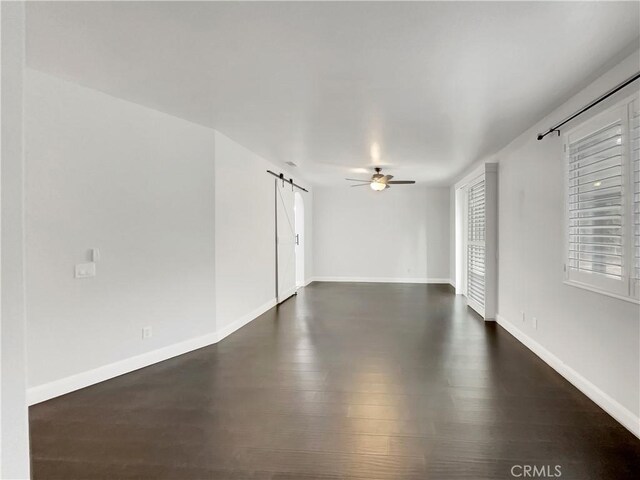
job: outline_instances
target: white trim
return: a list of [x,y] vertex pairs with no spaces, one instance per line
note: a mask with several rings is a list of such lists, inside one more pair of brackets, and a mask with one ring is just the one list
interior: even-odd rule
[[588,284],[578,282],[574,280],[564,280],[563,283],[569,286],[579,288],[604,295],[636,304],[640,304],[640,299],[636,299],[636,298],[618,294],[604,290],[598,288]]
[[70,376],[41,385],[27,388],[27,405],[33,405],[86,387],[128,373],[218,342],[275,306],[275,299],[273,299],[218,331],[161,348]]
[[324,282],[342,282],[365,283],[391,283],[436,284],[451,284],[451,280],[448,278],[426,278],[422,277],[418,278],[379,277],[343,277],[328,276],[324,277],[314,277],[313,281]]
[[[486,164],[491,163],[495,163],[496,161],[490,158],[481,162],[482,163],[476,166],[459,180],[454,184],[454,189],[457,190],[465,187],[471,182],[478,177],[482,175],[487,171]],[[496,169],[497,172],[497,166]]]
[[556,356],[529,336],[499,314],[496,317],[497,323],[572,384],[626,428],[636,436],[640,438],[640,418],[633,413],[561,360]]
[[465,255],[464,252],[465,222],[466,190],[462,187],[455,189],[454,200],[454,254],[455,256],[454,271],[449,273],[453,275],[452,284],[456,290],[456,295],[467,295],[463,288],[467,285],[464,276]]
[[61,395],[125,374],[191,351],[210,345],[217,342],[217,333],[212,333],[198,337],[148,352],[70,376],[41,385],[27,388],[27,399],[28,405],[39,403]]
[[217,330],[217,339],[214,343],[221,341],[228,336],[252,321],[272,308],[276,306],[276,299],[272,299],[259,307],[241,317],[233,322],[222,328]]

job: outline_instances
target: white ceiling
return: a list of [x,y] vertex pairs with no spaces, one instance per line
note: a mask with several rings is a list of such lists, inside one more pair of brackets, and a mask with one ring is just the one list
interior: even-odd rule
[[354,169],[386,164],[385,172],[431,184],[448,184],[462,169],[480,157],[497,150],[550,111],[605,68],[637,48],[639,31],[639,2],[536,2],[366,3],[306,2],[296,3],[126,2],[29,2],[27,9],[27,65],[104,92],[217,129],[278,165],[293,160],[304,178],[315,183],[345,184],[344,176],[357,176]]

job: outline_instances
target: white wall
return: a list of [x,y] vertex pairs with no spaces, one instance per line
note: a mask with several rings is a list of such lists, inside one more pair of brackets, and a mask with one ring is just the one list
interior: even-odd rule
[[[217,131],[215,137],[215,169],[216,269],[217,329],[222,332],[241,325],[275,304],[275,178],[267,174],[267,169],[278,173],[282,170]],[[312,194],[302,192],[306,213]],[[312,265],[305,265],[305,275],[311,275]],[[306,222],[304,230],[311,229],[311,222]],[[285,171],[287,179],[295,175]]]
[[[498,310],[500,322],[552,362],[581,388],[630,428],[639,431],[638,417],[640,410],[640,309],[638,305],[563,284],[564,200],[563,146],[561,137],[550,135],[542,141],[536,141],[536,135],[639,70],[639,56],[637,52],[597,80],[490,159],[499,161],[499,289]],[[633,93],[633,88],[626,91],[578,119],[580,123],[617,100]],[[533,328],[532,317],[537,317],[537,329]],[[520,311],[525,311],[526,321],[522,323]]]
[[310,191],[307,194],[303,193],[302,197],[304,204],[305,220],[304,224],[305,234],[305,241],[304,245],[305,253],[305,268],[304,272],[305,280],[305,284],[309,284],[313,279],[315,274],[314,257],[314,214],[314,197],[315,189],[313,189],[308,185],[305,187]]
[[351,188],[347,186],[334,188],[316,188],[314,192],[314,253],[315,276],[318,280],[407,281],[423,282],[430,281],[449,281],[449,188],[428,188],[414,185],[393,187],[383,192],[375,192],[367,187]]
[[[28,380],[30,402],[40,401],[220,340],[273,305],[275,297],[274,179],[265,172],[279,169],[218,132],[33,70],[26,70],[26,124],[27,256]],[[102,252],[95,278],[78,280],[73,277],[74,264],[90,261],[89,250],[96,247]],[[305,247],[305,276],[313,275],[310,240]],[[142,327],[152,326],[153,337],[142,341]],[[312,220],[308,214],[304,225],[308,238],[312,238]],[[305,208],[312,209],[312,193],[304,193]]]
[[23,79],[24,57],[24,4],[13,2],[2,2],[0,9],[2,74],[1,83],[1,114],[0,191],[1,195],[0,278],[0,380],[0,479],[20,479],[29,477],[28,424],[26,397],[25,338],[24,290],[24,192],[23,183],[24,153],[23,140]]
[[[38,386],[215,331],[214,239],[214,131],[32,70],[27,70],[26,99],[27,227],[28,385]],[[103,255],[97,266],[97,277],[89,279],[74,279],[74,264],[88,261],[88,249],[98,247]],[[145,326],[153,327],[153,338],[142,340],[141,329]]]
[[217,328],[222,329],[239,321],[255,310],[272,305],[275,300],[275,256],[274,189],[273,178],[265,173],[272,165],[217,131],[215,137],[216,160],[215,164],[216,184],[215,200],[216,220],[215,236],[216,246],[216,266]]

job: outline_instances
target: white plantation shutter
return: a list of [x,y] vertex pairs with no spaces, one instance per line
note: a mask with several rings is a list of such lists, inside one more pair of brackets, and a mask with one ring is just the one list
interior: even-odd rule
[[631,104],[629,110],[630,119],[629,124],[630,163],[632,167],[632,181],[633,207],[632,211],[633,245],[632,287],[632,294],[638,299],[640,299],[640,102],[636,99]]
[[569,283],[627,299],[640,299],[640,118],[638,97],[622,102],[567,133],[565,137],[566,165],[567,169],[566,278]]
[[483,176],[468,187],[468,206],[467,279],[467,296],[469,301],[469,305],[484,316],[485,295],[486,226],[485,203],[485,183],[484,176]]
[[618,281],[622,281],[624,252],[623,242],[624,230],[623,220],[624,216],[622,164],[623,160],[622,131],[622,119],[616,119],[603,125],[597,123],[589,134],[568,144],[569,152],[569,267],[570,271],[593,275],[598,275]]

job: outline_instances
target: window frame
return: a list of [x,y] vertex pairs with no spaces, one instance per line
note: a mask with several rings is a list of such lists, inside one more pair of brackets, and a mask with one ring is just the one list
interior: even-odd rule
[[[563,283],[567,285],[634,303],[640,304],[640,291],[636,291],[632,274],[634,262],[634,236],[633,219],[634,197],[634,181],[631,151],[630,130],[630,120],[633,103],[639,101],[640,96],[636,93],[616,103],[600,113],[589,118],[565,133],[563,137],[564,187],[563,191],[564,211],[564,268]],[[612,279],[600,274],[589,274],[577,271],[573,271],[569,268],[570,260],[570,158],[569,143],[570,138],[580,138],[598,129],[597,123],[603,124],[614,119],[621,119],[623,146],[621,165],[622,169],[623,229],[623,275],[621,280]]]

